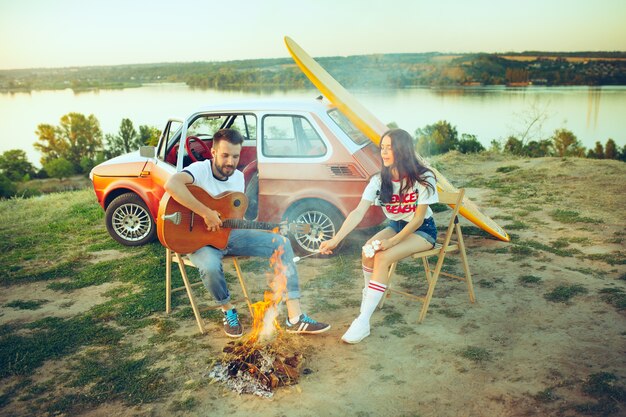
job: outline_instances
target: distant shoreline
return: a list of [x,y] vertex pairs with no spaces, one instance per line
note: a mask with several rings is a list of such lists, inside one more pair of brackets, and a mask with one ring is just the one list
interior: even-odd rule
[[[626,52],[575,52],[571,53],[535,52],[496,54],[479,53],[469,54],[445,54],[433,52],[416,54],[379,54],[342,57],[320,57],[315,60],[346,88],[377,88],[486,86],[509,85],[517,87],[531,85],[560,86],[591,86],[626,85]],[[217,62],[167,63],[103,66],[0,70],[0,92],[18,92],[38,90],[56,90],[70,88],[77,91],[130,88],[150,83],[171,82],[182,82],[193,88],[244,89],[281,87],[286,89],[305,88],[312,86],[290,58],[277,58]]]

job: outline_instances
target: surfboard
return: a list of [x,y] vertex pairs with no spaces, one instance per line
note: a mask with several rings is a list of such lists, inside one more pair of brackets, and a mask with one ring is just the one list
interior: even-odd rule
[[[364,107],[337,81],[291,38],[286,36],[284,40],[288,50],[298,67],[319,91],[334,105],[360,130],[374,143],[378,145],[382,136],[389,128]],[[510,241],[510,236],[494,221],[488,216],[481,212],[478,206],[465,196],[459,212],[462,216],[486,232],[503,241]],[[440,190],[449,191],[456,191],[455,187],[437,170],[430,166],[422,157],[418,155],[420,161],[435,172],[437,179],[437,185]]]

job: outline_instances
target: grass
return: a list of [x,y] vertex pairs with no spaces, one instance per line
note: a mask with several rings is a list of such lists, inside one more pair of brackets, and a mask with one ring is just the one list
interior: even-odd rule
[[550,212],[550,216],[555,220],[559,222],[568,224],[575,223],[589,223],[596,224],[603,223],[603,221],[598,219],[594,219],[587,217],[582,217],[579,212],[572,210],[557,209]]
[[626,264],[626,253],[620,251],[616,251],[606,254],[589,254],[584,257],[591,260],[604,262],[610,265],[622,265]]
[[441,314],[448,318],[459,318],[463,317],[464,313],[453,309],[449,309],[445,308],[447,309],[441,309],[437,310],[437,313]]
[[[126,248],[112,241],[104,229],[103,212],[95,201],[92,190],[53,194],[35,200],[17,199],[0,202],[0,219],[6,227],[0,228],[0,263],[7,265],[6,272],[0,276],[0,285],[7,287],[32,282],[46,282],[48,288],[70,294],[80,288],[116,282],[121,284],[103,294],[108,300],[86,311],[64,319],[50,317],[30,323],[0,325],[0,379],[14,376],[27,377],[49,360],[58,360],[66,364],[79,363],[66,374],[72,377],[54,381],[53,386],[45,385],[26,387],[16,390],[35,400],[30,402],[33,414],[71,414],[113,399],[131,405],[157,401],[165,391],[165,369],[153,368],[155,357],[133,355],[121,340],[140,329],[155,324],[156,335],[170,336],[179,325],[173,320],[155,320],[154,314],[164,311],[164,280],[165,272],[164,249],[157,243],[139,248]],[[91,252],[115,248],[125,255],[118,259],[95,263],[86,262]],[[14,300],[5,306],[16,308],[37,308],[47,300]],[[0,402],[9,402],[8,391],[4,390]],[[175,286],[180,282],[179,273],[174,271]],[[99,352],[94,357],[83,356],[90,351]],[[174,307],[179,302],[176,296],[173,300]]]
[[520,169],[520,167],[518,166],[513,165],[509,166],[505,166],[499,167],[496,169],[496,172],[503,173],[507,173]]
[[87,345],[104,345],[115,344],[121,339],[122,335],[120,331],[96,322],[92,317],[83,316],[68,319],[50,318],[43,319],[25,326],[30,332],[26,333],[10,332],[0,338],[0,378],[15,375],[28,375],[49,359],[62,357],[75,352],[80,348]]
[[612,305],[619,310],[626,310],[626,292],[620,288],[604,288],[599,291],[602,300]]
[[476,363],[481,363],[493,360],[492,359],[492,355],[487,349],[479,347],[473,346],[468,346],[459,352],[459,355]]
[[544,294],[544,298],[548,300],[548,301],[565,303],[575,296],[588,293],[588,290],[584,286],[580,285],[560,285],[553,289],[551,292]]
[[356,278],[360,273],[357,269],[360,262],[343,255],[338,255],[330,259],[328,266],[325,266],[320,276],[315,279],[308,282],[304,287],[304,289],[319,289],[324,290],[344,288],[352,288]]
[[583,382],[581,391],[598,402],[588,402],[579,404],[575,404],[570,407],[574,410],[585,415],[602,416],[610,416],[620,411],[626,404],[626,390],[618,384],[619,379],[615,374],[606,372],[598,372],[590,375],[587,380]]
[[36,300],[15,300],[5,304],[5,307],[9,307],[18,309],[23,310],[36,310],[40,308],[44,304],[49,302],[49,300],[41,299]]
[[[165,265],[163,248],[157,243],[138,248],[122,247],[109,237],[104,226],[103,214],[90,189],[49,195],[32,199],[19,198],[0,202],[0,284],[4,292],[16,291],[14,287],[37,282],[65,299],[60,311],[65,317],[32,321],[11,321],[0,326],[0,412],[4,415],[26,414],[31,415],[71,415],[90,412],[101,404],[112,403],[130,413],[145,413],[156,407],[174,414],[193,414],[208,399],[215,400],[223,394],[207,384],[192,391],[186,386],[191,374],[220,356],[221,348],[206,342],[207,336],[198,335],[191,307],[182,291],[173,297],[173,313],[165,317],[164,283]],[[599,280],[593,280],[588,289],[616,309],[623,310],[625,273],[619,270],[593,272],[588,266],[594,261],[615,265],[624,264],[624,252],[590,255],[575,250],[599,242],[597,236],[529,239],[534,233],[520,232],[524,237],[514,236],[512,244],[494,243],[491,236],[475,226],[463,226],[464,235],[477,237],[467,239],[470,263],[479,285],[488,289],[497,283],[495,272],[482,268],[482,259],[510,261],[497,254],[510,254],[510,260],[525,259],[519,270],[544,274],[545,286],[549,281],[550,271],[559,267],[605,279],[609,273],[611,287],[598,290]],[[336,256],[321,264],[314,278],[306,281],[302,288],[305,307],[330,316],[359,310],[361,281],[359,243],[351,242]],[[519,216],[538,211],[550,212],[554,204],[539,205],[540,193],[524,202],[523,210],[511,206],[539,191],[537,187],[526,188],[521,169],[509,176],[503,171],[492,180],[471,179],[478,184],[481,180],[497,192],[507,209],[497,210],[497,204],[490,207],[509,229],[536,232],[536,220]],[[389,303],[376,317],[391,342],[415,344],[424,331],[404,307],[396,310]],[[618,379],[606,375],[590,378],[583,391],[593,402],[576,405],[582,410],[598,413],[601,397],[611,404],[611,396],[621,398],[623,392]],[[423,269],[418,259],[399,262],[397,273],[406,277],[398,282],[426,289]],[[498,353],[481,347],[460,345],[452,348],[455,354],[477,364],[486,364]],[[546,293],[546,299],[563,303],[587,291],[583,286],[565,286]],[[446,287],[439,284],[437,294],[440,306],[432,305],[432,311],[454,320],[462,317],[464,310],[448,308],[443,300]],[[36,309],[55,298],[47,295],[49,300],[7,300],[2,308]],[[262,275],[270,268],[266,259],[251,258],[241,262],[244,271]],[[558,399],[554,385],[536,395],[538,402],[548,403]],[[80,296],[92,287],[101,301],[85,307]],[[521,285],[538,285],[543,282],[537,275],[514,276]],[[219,330],[222,315],[216,310],[209,310],[202,315]],[[106,250],[118,250],[120,258],[93,263]],[[537,265],[552,255],[568,258],[554,261],[547,272],[545,265]],[[459,268],[457,257],[446,257],[446,269]],[[590,223],[582,214],[567,214],[567,219]],[[173,276],[175,286],[183,285],[176,267]],[[621,242],[626,234],[616,234],[612,238]],[[155,403],[144,410],[139,408],[148,403]],[[510,190],[513,195],[502,194],[502,190]],[[104,288],[94,289],[103,284],[112,284]],[[478,328],[474,323],[463,328]],[[303,338],[307,344],[314,338]]]
[[553,388],[547,388],[542,391],[539,392],[532,397],[539,402],[544,403],[550,403],[555,401],[560,398],[555,394],[555,393]]
[[522,285],[527,286],[538,284],[542,282],[542,278],[532,275],[523,275],[518,278],[518,280]]

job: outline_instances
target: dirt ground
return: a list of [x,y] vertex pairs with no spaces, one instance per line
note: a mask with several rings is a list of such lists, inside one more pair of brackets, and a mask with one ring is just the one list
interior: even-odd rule
[[[270,399],[234,393],[218,383],[206,383],[211,361],[229,341],[217,323],[210,323],[208,335],[200,336],[192,316],[181,320],[174,336],[201,346],[189,353],[178,349],[172,341],[160,347],[167,353],[161,364],[170,365],[169,375],[185,383],[159,402],[130,407],[115,402],[84,412],[83,416],[154,416],[177,415],[236,416],[455,416],[531,416],[626,415],[625,399],[605,397],[588,388],[593,375],[613,375],[618,391],[626,388],[626,311],[607,301],[605,289],[626,290],[625,240],[626,234],[626,164],[620,162],[554,158],[512,159],[481,157],[470,159],[452,153],[434,162],[454,185],[466,187],[468,196],[514,236],[510,244],[475,233],[467,226],[466,245],[478,302],[470,304],[464,283],[441,277],[425,322],[418,324],[419,304],[396,294],[373,316],[371,336],[355,346],[341,343],[340,338],[358,312],[362,283],[358,256],[346,257],[353,283],[344,288],[319,286],[333,260],[307,258],[298,264],[303,292],[303,309],[318,319],[332,324],[332,329],[322,335],[288,338],[305,356],[305,368],[311,369],[296,385],[278,389]],[[70,315],[94,305],[113,284],[83,288],[62,299],[41,283],[11,287],[12,294],[1,293],[0,304],[16,299],[47,298],[56,300],[35,311],[6,311],[2,323],[17,319],[30,320],[59,312]],[[393,284],[418,291],[425,289],[423,277],[406,276],[412,261],[404,261]],[[584,290],[564,302],[550,301],[545,296],[560,286],[581,286]],[[48,362],[33,378],[42,378],[60,364]],[[132,336],[139,344],[155,332],[150,327]],[[263,279],[248,278],[255,295],[263,288]],[[367,236],[354,232],[350,244],[357,248]],[[193,397],[192,409],[171,408],[173,403],[182,403]],[[57,309],[57,304],[72,302],[70,309]],[[440,225],[447,214],[436,213]],[[246,311],[243,325],[250,327]]]

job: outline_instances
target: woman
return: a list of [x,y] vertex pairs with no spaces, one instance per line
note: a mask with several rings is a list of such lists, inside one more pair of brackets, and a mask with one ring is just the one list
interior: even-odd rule
[[420,164],[414,151],[412,138],[408,132],[400,129],[393,129],[383,135],[380,144],[380,152],[383,166],[381,172],[373,176],[363,193],[362,199],[357,207],[349,214],[338,232],[332,239],[322,242],[320,246],[320,253],[329,254],[361,221],[371,205],[379,205],[389,220],[389,225],[369,239],[362,254],[362,266],[365,284],[360,314],[353,322],[348,330],[342,337],[343,342],[354,344],[361,341],[370,334],[370,318],[385,292],[388,279],[388,271],[391,264],[414,253],[432,248],[436,242],[437,232],[429,205],[438,202],[435,175],[430,169]]

